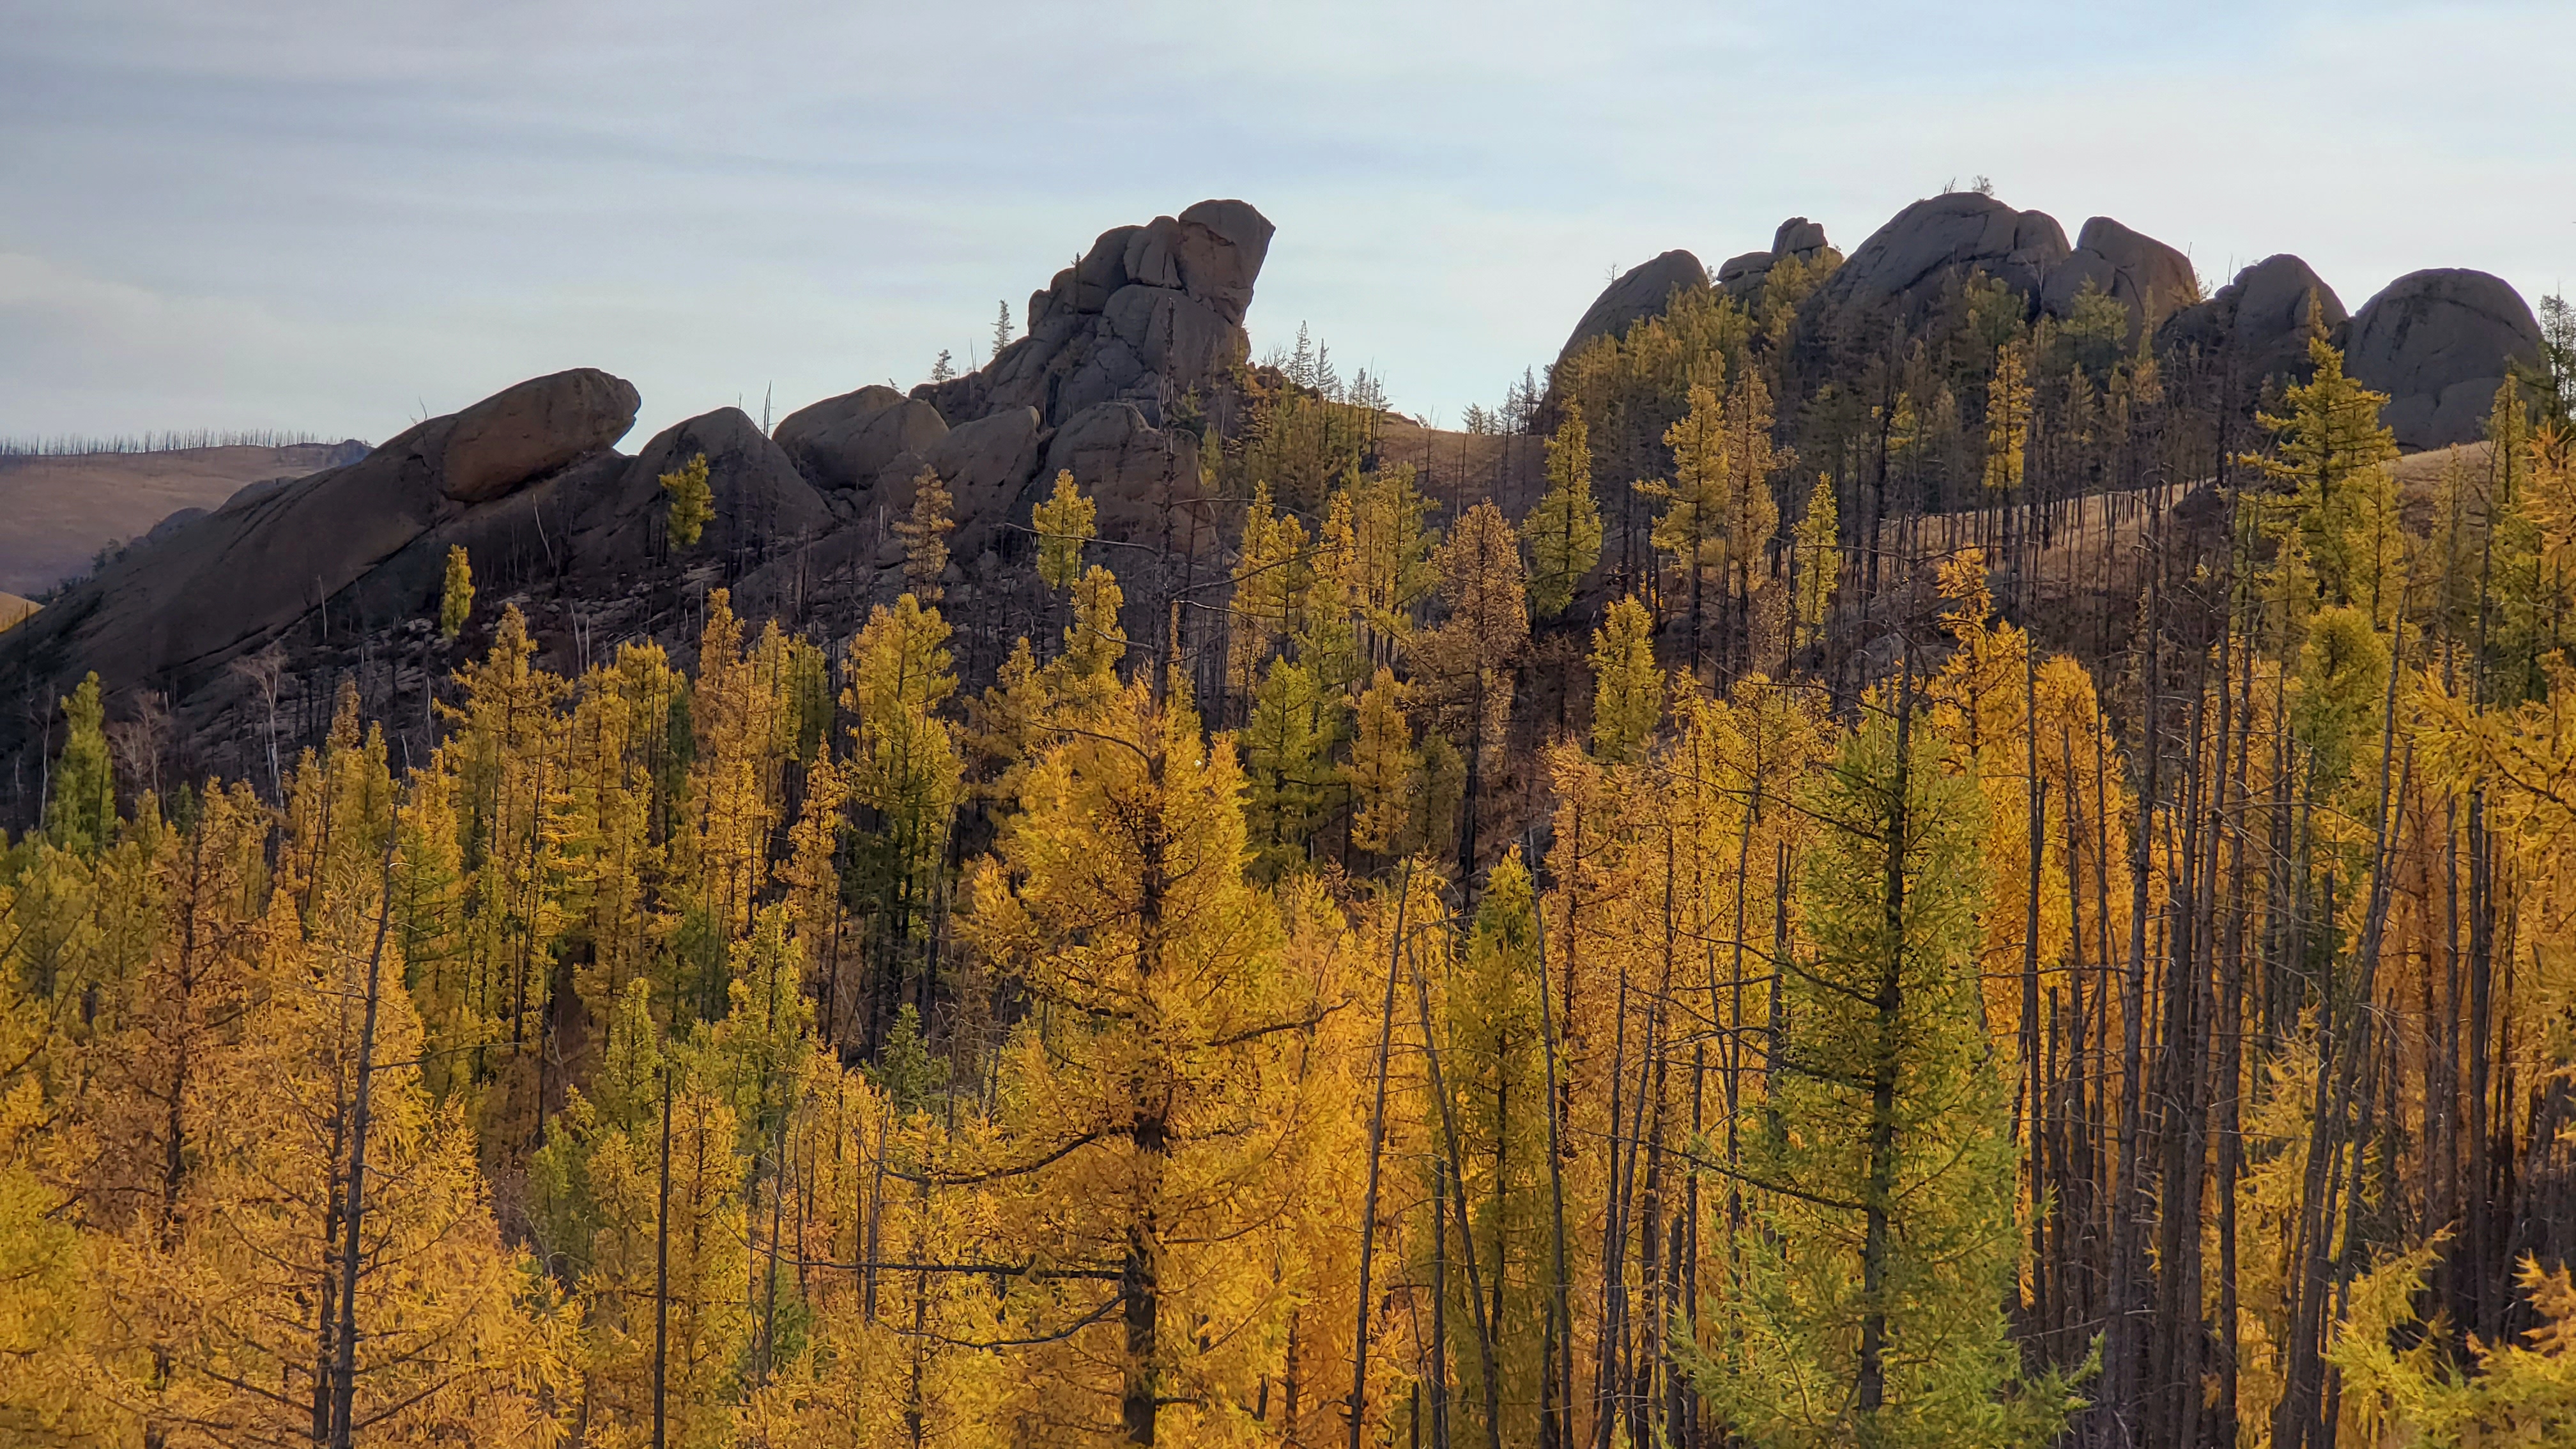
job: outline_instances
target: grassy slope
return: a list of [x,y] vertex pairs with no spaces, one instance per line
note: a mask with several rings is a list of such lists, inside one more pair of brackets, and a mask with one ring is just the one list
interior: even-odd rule
[[137,454],[96,454],[0,461],[0,590],[33,595],[84,569],[100,549],[141,535],[173,511],[187,507],[212,508],[248,483],[315,471],[329,450],[325,444],[284,447],[226,447]]

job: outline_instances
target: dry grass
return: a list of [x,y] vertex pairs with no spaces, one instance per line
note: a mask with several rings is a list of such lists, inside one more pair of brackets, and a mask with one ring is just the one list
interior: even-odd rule
[[0,631],[4,631],[23,621],[40,607],[32,601],[11,593],[0,592]]
[[324,466],[331,444],[278,447],[220,447],[152,453],[74,455],[0,460],[0,589],[35,595],[82,571],[101,550],[140,536],[169,514],[184,507],[213,508],[246,484],[286,476],[300,476]]
[[1383,423],[1377,453],[1379,465],[1410,464],[1417,469],[1418,484],[1426,494],[1459,511],[1481,499],[1492,498],[1508,517],[1519,518],[1533,505],[1544,487],[1544,439],[1533,435],[1478,435],[1428,428],[1401,414],[1388,414]]

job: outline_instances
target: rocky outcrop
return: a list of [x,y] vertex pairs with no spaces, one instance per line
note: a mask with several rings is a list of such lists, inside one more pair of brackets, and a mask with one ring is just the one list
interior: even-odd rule
[[1776,229],[1772,252],[1774,258],[1783,259],[1794,256],[1803,261],[1813,261],[1829,248],[1826,232],[1821,224],[1804,217],[1793,217],[1786,220]]
[[1598,337],[1623,335],[1635,321],[1664,314],[1676,292],[1704,292],[1711,286],[1707,270],[1691,252],[1676,249],[1660,255],[1621,274],[1590,304],[1559,353],[1560,365]]
[[602,456],[631,424],[640,400],[630,383],[584,368],[524,382],[461,412],[424,421],[347,466],[242,489],[213,513],[181,525],[104,568],[0,647],[0,676],[47,678],[76,669],[97,670],[112,688],[151,683],[177,695],[326,608],[342,615],[355,606],[353,587],[427,533],[486,511],[516,508]]
[[2035,299],[2049,275],[2071,255],[2062,227],[2044,212],[2017,210],[1991,196],[1966,191],[1941,195],[1909,205],[1851,252],[1807,305],[1826,315],[1856,309],[1890,309],[1910,321],[1929,311],[1950,278],[1980,271]]
[[208,516],[210,510],[200,507],[183,507],[163,516],[138,542],[138,546],[149,546],[167,539],[198,519]]
[[946,434],[949,425],[928,402],[907,398],[889,386],[873,385],[799,409],[779,422],[771,436],[798,472],[820,489],[865,490],[875,486],[881,473],[897,458],[925,450]]
[[614,443],[631,429],[640,406],[640,395],[632,384],[595,369],[578,369],[519,383],[448,418],[423,424],[413,448],[432,461],[444,495],[460,503],[475,504],[501,497],[519,485]]
[[2266,379],[2276,377],[2305,378],[2310,369],[2307,345],[2312,302],[2329,334],[2347,320],[2347,313],[2333,291],[2300,257],[2281,253],[2247,267],[2207,301],[2176,312],[2157,330],[2156,350],[2173,356],[2196,351],[2207,365],[2216,364],[2234,379],[2239,397],[2252,397]]
[[1779,263],[1792,258],[1811,265],[1824,259],[1830,250],[1822,225],[1803,217],[1791,217],[1778,227],[1771,250],[1745,253],[1727,260],[1717,272],[1717,285],[1731,296],[1748,302],[1758,299],[1772,269]]
[[951,426],[1016,408],[1034,408],[1050,427],[1103,403],[1126,402],[1159,427],[1170,404],[1194,391],[1204,396],[1249,349],[1243,323],[1274,228],[1254,207],[1237,200],[1210,200],[1143,225],[1113,228],[1029,301],[1027,332],[974,373],[913,389],[912,396],[931,405]]
[[2381,416],[2402,447],[2415,451],[2481,439],[2510,359],[2534,359],[2540,354],[2540,332],[2532,310],[2509,284],[2488,273],[2459,269],[2434,269],[2408,273],[2375,295],[2352,317],[2346,347],[2348,373],[2391,398]]
[[2177,310],[2194,302],[2198,293],[2197,276],[2186,254],[2104,216],[2087,219],[2072,253],[2047,276],[2042,289],[2042,306],[2054,316],[2068,317],[2088,281],[2102,293],[2123,303],[2129,314],[2128,337],[2152,331]]
[[1023,521],[1009,517],[1022,490],[1036,475],[1046,434],[1036,408],[1022,407],[997,412],[964,424],[948,433],[921,458],[924,466],[938,473],[949,489],[961,524],[955,543],[956,551],[969,558],[981,552],[1007,523]]
[[738,408],[727,407],[679,423],[652,438],[609,486],[575,501],[572,555],[585,571],[618,575],[638,573],[667,546],[664,535],[668,495],[659,480],[705,455],[713,512],[699,541],[686,551],[707,558],[739,551],[762,551],[779,542],[808,535],[829,525],[832,514],[783,449]]
[[962,561],[1001,541],[1060,467],[1100,499],[1102,533],[1115,539],[1160,535],[1163,525],[1139,500],[1181,502],[1197,488],[1196,438],[1164,427],[1175,404],[1193,394],[1204,401],[1225,387],[1250,348],[1244,322],[1274,228],[1254,207],[1237,200],[1209,200],[1143,225],[1113,228],[1029,300],[1028,331],[975,372],[904,393],[873,386],[810,405],[784,418],[772,436],[796,469],[845,516],[909,509],[918,473],[929,467],[948,484],[958,527],[951,549]]
[[1139,410],[1121,402],[1092,408],[1058,428],[1049,443],[1044,464],[1013,506],[1015,517],[1027,515],[1057,472],[1067,470],[1095,494],[1101,536],[1135,542],[1168,540],[1181,549],[1192,545],[1190,522],[1177,511],[1199,499],[1197,440],[1186,432],[1154,428]]

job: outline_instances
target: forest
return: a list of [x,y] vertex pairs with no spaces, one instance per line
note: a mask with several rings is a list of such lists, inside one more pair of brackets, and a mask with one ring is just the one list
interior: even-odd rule
[[[2576,330],[2555,306],[2545,363],[2497,393],[2488,443],[2415,475],[2320,327],[2301,376],[2256,387],[2152,355],[2108,297],[2036,321],[2010,289],[1968,278],[1896,333],[1829,348],[1790,327],[1814,275],[1787,259],[1752,304],[1710,290],[1591,344],[1492,416],[1545,450],[1534,500],[1439,496],[1377,446],[1380,407],[1305,359],[1241,373],[1244,425],[1199,454],[1224,535],[1187,588],[1145,587],[1070,472],[1017,524],[1027,626],[992,642],[945,616],[949,499],[929,473],[898,533],[906,585],[840,638],[741,617],[715,587],[681,648],[632,638],[551,670],[516,601],[476,598],[472,557],[449,557],[434,719],[376,717],[357,690],[248,779],[174,780],[92,680],[62,699],[40,822],[0,851],[0,1439],[26,1445],[1173,1446],[2234,1446],[2285,1449],[2576,1443]],[[670,547],[685,553],[710,509],[703,459],[664,478]]]

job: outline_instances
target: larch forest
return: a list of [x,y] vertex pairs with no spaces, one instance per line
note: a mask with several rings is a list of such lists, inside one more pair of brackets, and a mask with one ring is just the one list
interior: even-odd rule
[[[942,614],[950,502],[933,474],[895,527],[907,584],[846,637],[808,636],[703,591],[693,646],[630,639],[551,673],[517,604],[448,557],[434,717],[376,718],[356,691],[247,779],[156,780],[90,683],[59,699],[41,814],[0,856],[0,1438],[27,1445],[1180,1446],[2400,1446],[2576,1443],[2576,335],[2553,306],[2547,355],[2495,395],[2488,447],[2406,482],[2372,394],[2317,329],[2306,374],[2238,410],[2219,381],[2130,344],[2109,298],[2042,320],[1971,277],[1904,334],[1825,369],[1789,333],[1811,275],[1784,260],[1758,305],[1708,291],[1581,348],[1498,416],[1544,451],[1544,490],[1520,512],[1431,490],[1376,442],[1382,402],[1299,357],[1244,381],[1248,422],[1197,453],[1225,535],[1210,576],[1134,598],[1074,476],[1014,521],[1032,621],[966,669],[967,626]],[[665,477],[657,525],[682,555],[718,513],[701,458]]]

